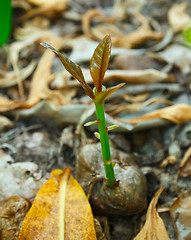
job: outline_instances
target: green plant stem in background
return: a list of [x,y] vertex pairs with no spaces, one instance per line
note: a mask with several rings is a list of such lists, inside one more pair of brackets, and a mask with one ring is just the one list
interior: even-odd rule
[[0,5],[0,46],[1,46],[6,42],[9,37],[10,32],[11,28],[11,17],[12,13],[11,0],[1,0]]
[[104,111],[103,104],[101,105],[94,105],[96,106],[97,120],[99,121],[98,126],[100,136],[100,140],[101,144],[103,158],[105,170],[106,176],[106,183],[109,187],[113,187],[115,185],[116,181],[116,179],[114,173],[113,165],[111,159],[111,155],[110,150],[108,133],[106,125]]

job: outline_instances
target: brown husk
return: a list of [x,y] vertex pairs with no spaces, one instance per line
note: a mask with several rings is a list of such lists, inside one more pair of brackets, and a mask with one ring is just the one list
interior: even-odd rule
[[[101,150],[100,144],[92,144],[90,145],[85,145],[81,150],[77,161],[76,172],[76,177],[85,190],[90,194],[90,200],[93,209],[96,214],[105,215],[129,215],[139,213],[146,208],[147,200],[147,191],[146,180],[144,176],[140,170],[133,161],[133,157],[115,149],[111,147],[111,153],[113,161],[116,162],[114,169],[117,181],[119,181],[114,188],[108,188],[104,180],[104,169],[102,161]],[[98,172],[102,176],[98,176]]]

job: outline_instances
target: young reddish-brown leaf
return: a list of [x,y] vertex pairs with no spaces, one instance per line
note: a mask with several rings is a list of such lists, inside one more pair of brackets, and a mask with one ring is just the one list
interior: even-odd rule
[[86,82],[83,75],[81,68],[79,65],[73,62],[61,53],[59,52],[55,49],[49,45],[44,43],[40,43],[42,46],[50,50],[57,55],[65,68],[74,78],[78,80],[84,89],[87,95],[92,99],[94,99],[94,94],[91,88]]
[[47,181],[37,194],[32,206],[24,219],[19,237],[19,240],[41,240],[45,239],[54,240],[62,240],[66,239],[75,240],[97,240],[95,230],[93,216],[90,205],[85,194],[83,190],[76,180],[71,176],[71,171],[68,167],[63,171],[59,169],[51,172],[52,177]]
[[118,89],[125,85],[125,83],[120,83],[122,84],[119,84],[115,86],[109,88],[100,92],[96,95],[94,99],[94,103],[97,105],[99,105],[103,104],[106,98],[107,98],[114,92]]
[[109,35],[108,35],[104,37],[104,38],[99,44],[95,50],[93,55],[91,59],[90,66],[90,73],[92,77],[93,81],[98,93],[102,91],[102,85],[105,73],[106,72],[110,57],[111,49],[111,39]]

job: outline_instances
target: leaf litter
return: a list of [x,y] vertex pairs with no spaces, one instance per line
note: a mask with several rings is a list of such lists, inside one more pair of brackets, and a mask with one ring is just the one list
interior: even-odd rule
[[[96,129],[92,125],[89,132],[84,129],[83,124],[95,118],[95,112],[90,103],[88,97],[84,97],[79,87],[79,83],[61,68],[53,54],[41,48],[38,43],[45,42],[51,45],[82,66],[82,72],[87,83],[91,86],[92,82],[89,70],[89,61],[97,43],[107,34],[111,35],[113,46],[109,66],[102,83],[111,88],[116,81],[127,85],[108,98],[106,106],[106,120],[108,124],[121,125],[113,133],[113,139],[123,139],[128,148],[111,139],[114,147],[125,149],[127,155],[140,167],[147,180],[149,207],[148,206],[145,228],[140,217],[129,216],[125,219],[120,217],[105,217],[110,220],[107,229],[107,239],[133,239],[142,227],[141,235],[145,230],[151,235],[161,233],[168,239],[166,229],[171,239],[175,239],[173,225],[178,239],[185,239],[191,233],[181,230],[186,228],[189,216],[189,194],[185,191],[190,190],[190,133],[189,129],[191,117],[190,112],[191,101],[189,96],[190,86],[190,49],[182,45],[182,37],[181,32],[190,20],[190,16],[185,3],[175,6],[170,2],[170,10],[164,3],[165,13],[170,25],[168,25],[156,10],[160,8],[160,3],[152,2],[153,12],[149,13],[147,3],[138,1],[134,4],[130,1],[114,1],[110,4],[105,2],[103,7],[98,0],[96,9],[94,1],[60,1],[51,2],[43,1],[21,1],[13,0],[17,21],[13,28],[13,35],[8,43],[2,47],[1,57],[0,84],[1,91],[0,100],[0,107],[2,126],[0,137],[1,148],[10,157],[1,172],[1,177],[5,182],[1,191],[1,198],[8,202],[6,198],[15,194],[28,199],[32,201],[45,179],[49,177],[48,173],[56,168],[70,167],[88,195],[93,184],[92,192],[96,193],[90,200],[94,211],[94,217],[98,214],[95,203],[97,185],[102,178],[100,169],[94,169],[89,164],[84,169],[90,169],[82,176],[76,164],[79,159],[78,149],[83,149],[84,145],[96,143],[92,133]],[[161,189],[151,201],[160,184],[167,188],[167,192],[162,194],[160,203],[165,206],[170,207],[172,221],[164,218],[164,225],[155,208]],[[135,56],[149,57],[150,63],[143,69]],[[48,135],[32,127],[37,123],[47,127]],[[128,58],[135,63],[130,70],[124,63]],[[103,190],[98,197],[99,202],[108,192]],[[157,224],[148,224],[150,216],[155,218]],[[72,130],[61,133],[68,126],[72,126]],[[11,178],[14,189],[7,185]],[[121,161],[119,169],[128,163]],[[183,214],[179,218],[175,218],[176,212]],[[17,172],[19,167],[22,170],[19,177]],[[16,234],[12,239],[18,239],[18,230]],[[47,149],[43,157],[42,148]],[[70,139],[70,145],[63,138]],[[35,186],[34,192],[28,186]],[[107,205],[103,211],[107,215]],[[146,15],[155,16],[155,20]],[[7,240],[6,233],[2,237]],[[137,223],[132,226],[132,220]],[[100,236],[105,236],[101,230]],[[119,62],[120,57],[125,60]],[[31,163],[26,163],[27,158]],[[36,165],[30,165],[33,161]],[[7,56],[2,55],[7,52]]]

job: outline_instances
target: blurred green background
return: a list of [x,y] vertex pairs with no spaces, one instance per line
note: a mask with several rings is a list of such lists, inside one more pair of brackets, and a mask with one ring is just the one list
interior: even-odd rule
[[8,40],[11,28],[11,17],[12,13],[11,0],[0,0],[0,46],[1,46]]

